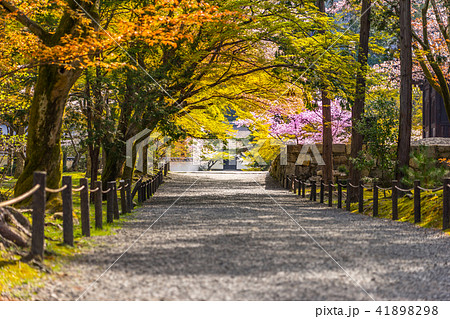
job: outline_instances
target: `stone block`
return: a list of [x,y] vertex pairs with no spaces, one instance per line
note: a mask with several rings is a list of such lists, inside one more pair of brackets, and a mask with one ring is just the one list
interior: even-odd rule
[[351,154],[351,144],[346,144],[346,154],[349,155]]
[[350,164],[349,163],[349,156],[345,156],[347,155],[343,156],[334,156],[333,158],[333,162],[335,166],[346,165]]
[[288,151],[287,158],[288,163],[293,163],[295,164],[296,160],[297,162],[298,155],[301,153],[297,152],[295,152],[289,153]]
[[336,153],[345,153],[346,151],[346,145],[344,144],[333,144],[332,146],[332,150],[333,154]]
[[293,153],[300,153],[302,146],[303,145],[287,145],[287,152],[288,154]]
[[439,155],[446,153],[450,153],[450,146],[437,146],[437,151]]
[[320,153],[321,155],[323,151],[323,146],[320,142],[320,144],[316,144],[316,146],[318,150]]

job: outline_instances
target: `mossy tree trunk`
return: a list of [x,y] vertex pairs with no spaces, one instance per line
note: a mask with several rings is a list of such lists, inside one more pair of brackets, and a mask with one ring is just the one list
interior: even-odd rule
[[[15,161],[14,178],[19,178],[22,173],[23,173],[25,160],[25,155],[23,150],[21,149],[15,152]],[[25,127],[21,125],[18,129],[18,135],[24,135],[25,133]]]
[[[332,174],[333,170],[333,164],[332,145],[333,141],[332,134],[331,102],[328,96],[328,91],[325,84],[321,92],[322,107],[322,111],[323,139],[322,138],[323,145],[323,149],[322,154],[325,165],[322,170],[322,177],[325,183],[332,182],[333,176]],[[320,12],[326,14],[325,1],[323,0],[318,0],[317,3]],[[325,33],[322,30],[321,33]]]
[[[354,104],[352,108],[352,126],[351,149],[350,158],[357,158],[362,150],[363,144],[363,136],[357,131],[356,126],[361,119],[365,108],[366,86],[366,81],[367,65],[369,49],[369,42],[371,18],[371,0],[363,0],[361,9],[360,28],[360,40],[358,54],[358,59],[359,67],[357,71],[356,86],[356,96]],[[361,178],[361,173],[352,161],[350,161],[350,169],[349,174],[350,180],[353,185],[358,185]],[[349,197],[351,202],[355,202],[358,201],[358,192],[350,187],[349,190]]]
[[332,133],[331,102],[327,95],[327,91],[322,91],[322,105],[323,127],[323,159],[325,163],[325,166],[322,171],[323,172],[322,176],[326,184],[333,182],[333,159],[332,148],[333,140]]
[[58,188],[61,178],[62,171],[61,152],[61,144],[60,139],[61,135],[62,121],[67,97],[72,86],[80,76],[81,72],[77,69],[67,70],[62,67],[54,65],[40,66],[39,74],[30,111],[30,116],[28,132],[26,157],[24,170],[17,182],[14,191],[15,196],[18,196],[32,188],[33,176],[34,171],[47,171],[47,184],[49,188]]
[[399,131],[399,135],[397,153],[396,179],[400,181],[404,175],[402,168],[405,168],[409,166],[411,146],[412,112],[412,70],[413,66],[412,55],[412,51],[411,0],[400,0],[400,69],[400,108]]
[[[25,166],[23,172],[20,176],[14,190],[15,196],[21,195],[32,187],[33,172],[39,170],[47,172],[47,185],[51,188],[58,188],[62,173],[61,148],[60,141],[62,124],[65,105],[70,90],[81,74],[79,67],[79,61],[74,60],[70,68],[66,68],[63,64],[43,64],[39,69],[37,82],[35,87],[30,111]],[[11,1],[0,1],[0,7],[8,13],[15,13],[12,17],[28,29],[32,33],[39,38],[43,45],[50,47],[65,45],[62,41],[65,36],[69,35],[75,38],[89,36],[83,31],[82,21],[68,11],[80,12],[84,11],[95,17],[95,2],[79,0],[81,1],[66,1],[69,8],[62,16],[57,27],[53,33],[49,33],[44,26],[39,25],[36,21],[31,20],[25,13],[20,11]]]

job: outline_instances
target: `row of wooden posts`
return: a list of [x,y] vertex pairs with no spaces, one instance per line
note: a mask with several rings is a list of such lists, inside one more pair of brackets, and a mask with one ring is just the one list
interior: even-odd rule
[[[72,176],[63,176],[62,181],[62,187],[58,189],[50,189],[46,187],[46,172],[34,172],[32,189],[19,197],[0,203],[0,207],[13,205],[22,201],[31,196],[32,196],[32,235],[30,256],[43,258],[45,237],[44,233],[45,225],[45,212],[47,193],[61,193],[62,197],[63,215],[63,242],[68,245],[74,246],[73,211],[73,193],[79,193],[80,199],[80,216],[82,236],[86,237],[90,237],[90,205],[89,194],[92,193],[95,210],[95,229],[103,229],[103,208],[102,208],[104,197],[106,197],[106,223],[113,223],[115,219],[119,219],[121,214],[131,213],[133,206],[133,198],[138,193],[138,202],[141,203],[153,196],[167,175],[169,170],[169,163],[166,163],[156,174],[145,181],[141,178],[135,185],[132,191],[132,184],[130,180],[121,180],[118,188],[116,181],[110,181],[105,188],[100,180],[93,182],[89,190],[88,178],[80,178],[80,187],[74,188],[72,184]],[[118,192],[120,192],[120,212],[119,205]]]
[[[320,203],[324,203],[324,197],[327,196],[329,208],[333,206],[333,192],[337,189],[337,208],[342,209],[344,189],[346,194],[345,209],[350,212],[350,200],[349,192],[353,189],[357,191],[358,205],[358,210],[361,214],[364,209],[364,190],[373,191],[373,207],[372,216],[378,216],[379,208],[379,191],[392,191],[392,220],[399,220],[398,199],[408,193],[413,192],[414,200],[414,223],[420,223],[422,218],[421,209],[421,192],[436,192],[443,189],[443,219],[442,230],[450,228],[450,179],[446,178],[443,182],[443,186],[433,189],[427,189],[420,186],[420,181],[416,180],[413,188],[409,189],[400,188],[397,180],[392,180],[392,186],[387,188],[379,187],[375,181],[371,187],[365,186],[362,181],[357,185],[352,185],[349,179],[343,183],[337,181],[334,185],[333,183],[325,184],[323,180],[319,181],[319,199]],[[317,181],[305,181],[293,175],[285,175],[280,181],[283,187],[304,198],[306,197],[306,187],[310,188],[309,199],[312,201],[317,201]]]

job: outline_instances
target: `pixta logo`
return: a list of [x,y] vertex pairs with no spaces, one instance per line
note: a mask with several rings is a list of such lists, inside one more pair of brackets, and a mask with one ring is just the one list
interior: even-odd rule
[[[149,129],[145,129],[126,141],[126,166],[131,168],[134,167],[134,163],[136,163],[136,170],[143,172],[144,163],[144,159],[147,158],[147,165],[153,166],[154,162],[155,154],[157,149],[165,145],[168,145],[171,139],[170,137],[164,136],[160,133],[152,133]],[[171,148],[167,146],[166,151],[166,158],[170,158]],[[144,156],[144,152],[148,152],[146,156],[148,157]]]
[[[275,139],[261,139],[253,143],[247,138],[229,139],[225,140],[211,139],[195,139],[192,145],[192,165],[199,165],[205,157],[205,153],[211,157],[216,157],[222,160],[226,160],[231,164],[236,164],[236,158],[245,158],[249,161],[254,162],[261,166],[266,166],[269,164],[264,160],[262,150],[268,145],[279,149],[280,161],[280,165],[287,165],[288,159],[287,153],[288,145],[293,145],[292,141],[285,142]],[[149,129],[145,129],[126,141],[126,163],[127,167],[134,167],[136,164],[136,170],[143,172],[144,161],[146,158],[148,167],[154,165],[156,151],[165,145],[165,160],[170,160],[171,154],[170,137],[164,136],[160,133],[152,133]],[[315,163],[319,165],[326,165],[320,153],[315,144],[305,144],[301,148],[295,164],[300,166]]]

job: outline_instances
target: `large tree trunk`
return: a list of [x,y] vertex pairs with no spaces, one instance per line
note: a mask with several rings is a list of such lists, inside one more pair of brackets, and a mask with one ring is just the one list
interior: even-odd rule
[[[51,188],[57,188],[60,182],[62,170],[60,139],[64,108],[70,90],[82,73],[75,63],[69,70],[61,65],[44,65],[40,67],[37,81],[30,110],[26,156],[24,172],[19,178],[15,188],[15,197],[20,195],[32,188],[33,172],[38,170],[47,171],[47,185]],[[46,32],[46,27],[42,27],[27,17],[25,13],[21,12],[11,3],[7,1],[1,1],[0,5],[8,12],[15,12],[15,19],[26,27],[32,33],[39,37],[43,44],[49,47],[53,47],[62,44],[62,40],[66,35],[87,37],[88,33],[81,34],[83,28],[82,21],[70,12],[84,10],[91,16],[96,17],[94,2],[81,0],[77,2],[68,0],[68,8],[63,14],[56,29],[53,33]],[[56,194],[48,197],[59,196]]]
[[322,105],[323,127],[323,159],[325,163],[325,167],[322,169],[324,182],[328,183],[333,181],[333,160],[332,147],[333,141],[332,134],[331,111],[331,102],[327,95],[327,91],[322,91]]
[[396,179],[400,181],[404,174],[401,169],[409,165],[410,153],[411,147],[410,142],[411,138],[412,112],[412,43],[411,20],[411,4],[410,0],[400,0],[400,52],[401,72],[400,95],[400,110],[399,135],[397,153],[397,158]]
[[62,172],[61,159],[61,148],[60,141],[62,122],[65,104],[70,90],[82,72],[76,69],[68,70],[60,66],[52,65],[40,66],[38,80],[34,91],[34,95],[30,111],[25,166],[23,174],[19,178],[15,186],[14,195],[18,196],[32,188],[33,176],[34,171],[47,171],[47,184],[49,188],[58,188],[60,181]]
[[[331,102],[327,95],[328,93],[325,87],[322,92],[322,106],[323,128],[323,150],[322,154],[325,165],[322,170],[322,176],[325,183],[332,182],[333,178],[332,171],[333,173],[333,163],[332,146],[333,142],[332,133],[331,108]],[[326,13],[325,2],[324,0],[318,0],[317,4],[319,11],[325,14]]]
[[[370,0],[363,0],[361,11],[362,14],[360,20],[360,39],[358,55],[358,59],[359,67],[357,71],[356,86],[356,95],[354,105],[352,109],[352,126],[351,149],[351,158],[357,158],[362,149],[363,141],[363,137],[356,129],[356,124],[360,121],[364,111],[366,90],[366,74],[369,49],[371,2]],[[351,161],[350,164],[350,180],[353,185],[358,185],[361,178],[361,173]],[[358,198],[358,193],[350,186],[350,202],[356,202]]]
[[110,181],[115,181],[119,177],[121,172],[122,166],[125,160],[125,154],[126,150],[125,145],[121,145],[124,144],[118,141],[105,147],[106,160],[105,163],[102,174],[102,181],[104,184]]
[[[15,163],[14,178],[19,178],[22,173],[24,169],[25,159],[23,149],[19,150],[15,153]],[[21,125],[18,129],[18,135],[20,136],[25,134],[25,127]]]

